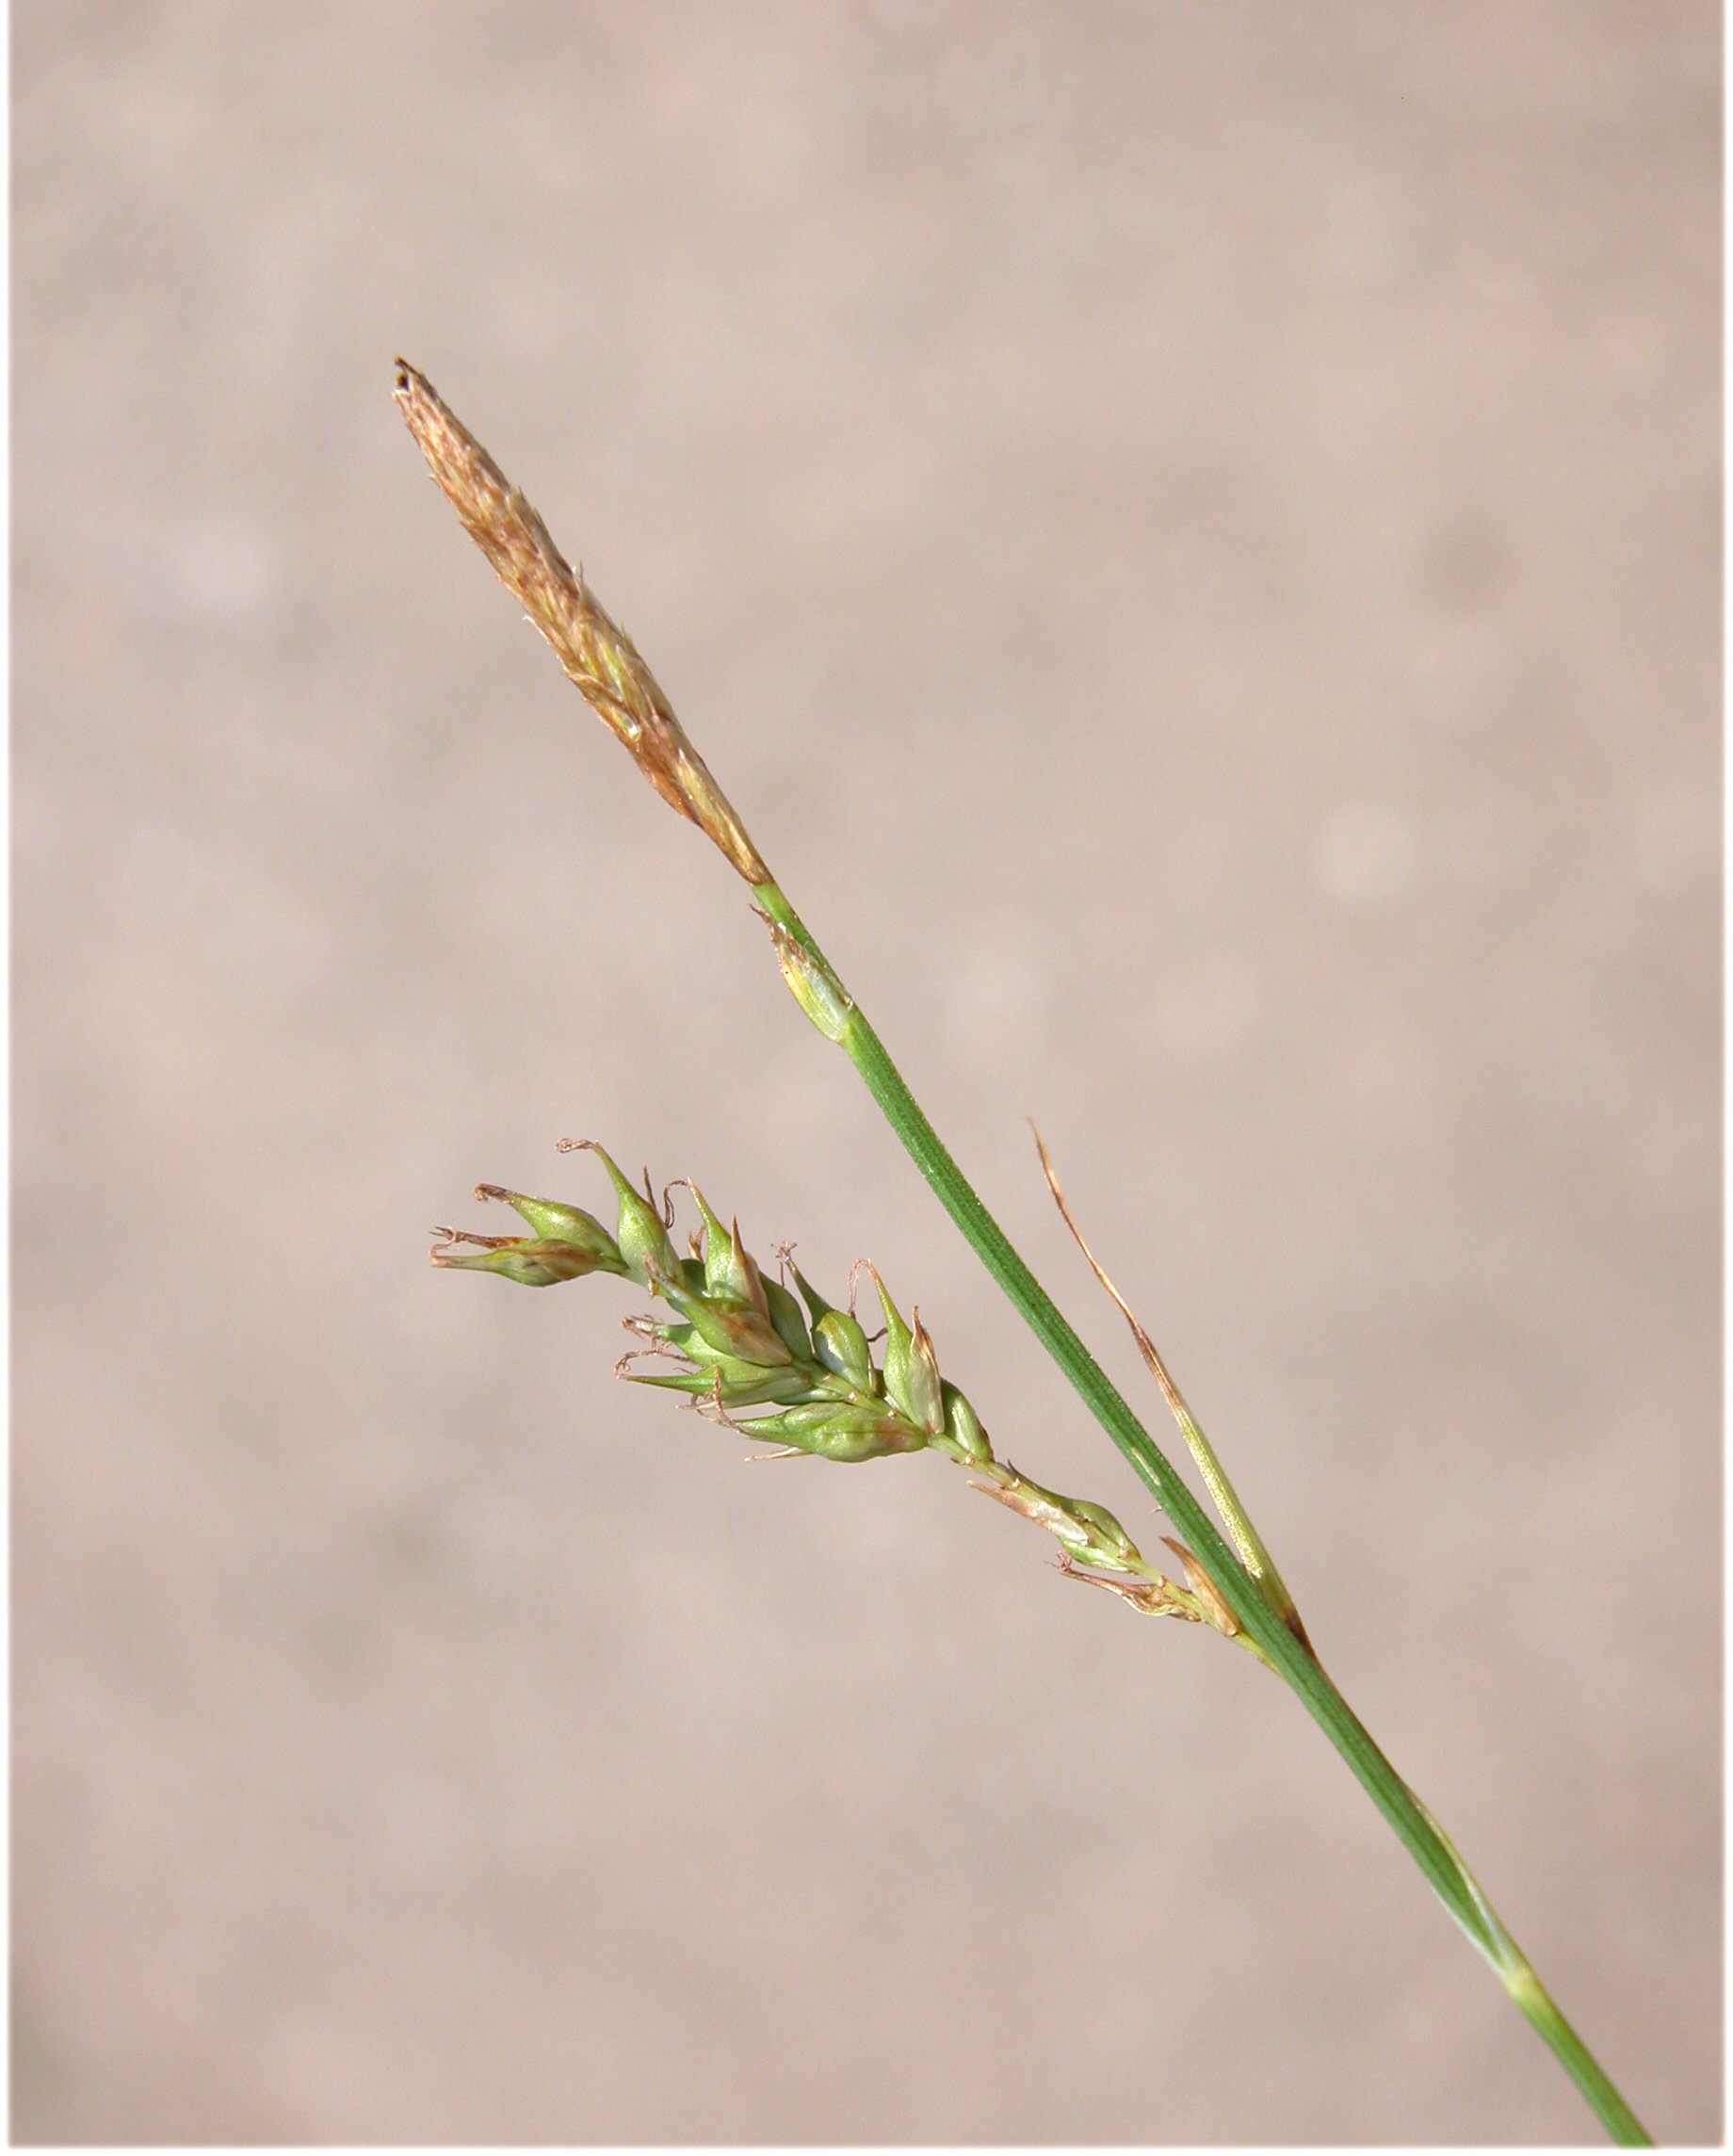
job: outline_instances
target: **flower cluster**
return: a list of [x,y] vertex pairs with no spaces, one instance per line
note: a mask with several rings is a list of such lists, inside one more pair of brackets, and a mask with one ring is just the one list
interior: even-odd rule
[[[1147,1564],[1115,1516],[1097,1504],[1047,1490],[998,1456],[968,1399],[944,1376],[917,1307],[906,1321],[874,1267],[866,1261],[883,1318],[883,1334],[870,1338],[855,1314],[826,1302],[784,1251],[779,1254],[793,1285],[766,1275],[742,1242],[737,1221],[725,1225],[694,1183],[683,1183],[701,1223],[683,1256],[673,1245],[671,1196],[634,1187],[605,1149],[590,1141],[566,1141],[560,1149],[593,1151],[612,1183],[618,1216],[612,1232],[582,1208],[485,1183],[475,1195],[510,1205],[531,1231],[527,1236],[485,1236],[442,1227],[431,1257],[442,1267],[494,1273],[525,1286],[545,1287],[600,1273],[632,1280],[671,1308],[673,1318],[628,1317],[625,1326],[647,1345],[623,1356],[617,1369],[629,1381],[683,1393],[697,1410],[787,1454],[806,1454],[850,1464],[929,1449],[969,1469],[976,1487],[1049,1531],[1061,1544],[1061,1569],[1115,1593],[1140,1611],[1202,1622],[1253,1646],[1190,1553],[1174,1543],[1189,1582],[1182,1588]],[[675,1366],[646,1374],[634,1367],[649,1359]]]

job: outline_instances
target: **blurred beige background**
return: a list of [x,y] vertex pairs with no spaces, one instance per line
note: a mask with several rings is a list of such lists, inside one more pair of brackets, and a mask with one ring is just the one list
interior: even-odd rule
[[15,1455],[15,2132],[51,2140],[1574,2141],[1592,2122],[1297,1705],[1240,1656],[1060,1582],[1041,1538],[931,1460],[742,1472],[739,1443],[609,1379],[631,1294],[604,1281],[540,1296],[429,1269],[423,1236],[483,1177],[601,1201],[565,1134],[685,1174],[831,1284],[871,1253],[1020,1465],[1159,1532],[1142,1493],[965,1251],[835,1054],[799,1020],[727,868],[657,803],[524,628],[428,481],[388,396],[396,350],[422,364],[586,562],[1004,1222],[1141,1401],[1150,1390],[1046,1204],[1022,1117],[1039,1116],[1079,1210],[1232,1462],[1347,1693],[1457,1838],[1561,2000],[1662,2136],[1718,2136],[1718,36],[1707,0],[1407,5],[105,5],[24,0],[16,10],[17,1410]]

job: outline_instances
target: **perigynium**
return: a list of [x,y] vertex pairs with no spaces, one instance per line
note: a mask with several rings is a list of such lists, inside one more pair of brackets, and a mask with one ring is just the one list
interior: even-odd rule
[[[769,1282],[700,1199],[704,1236],[690,1257],[673,1256],[667,1213],[612,1169],[621,1213],[614,1236],[576,1209],[483,1186],[516,1208],[535,1234],[527,1238],[464,1238],[452,1230],[437,1260],[542,1286],[596,1272],[626,1274],[675,1310],[677,1324],[641,1321],[639,1334],[682,1367],[654,1379],[718,1416],[792,1451],[857,1461],[900,1451],[932,1450],[970,1467],[978,1485],[1056,1533],[1065,1563],[1142,1610],[1203,1622],[1246,1647],[1281,1678],[1330,1739],[1462,1930],[1572,2078],[1614,2141],[1645,2146],[1650,2138],[1611,2079],[1561,2012],[1437,1821],[1392,1766],[1324,1669],[1263,1539],[1151,1341],[1080,1237],[1085,1256],[1124,1314],[1197,1464],[1223,1526],[1218,1527],[1005,1236],[928,1120],[870,1023],[778,883],[634,645],[565,560],[535,511],[414,368],[397,362],[396,399],[440,487],[574,682],[668,803],[705,833],[750,887],[791,993],[818,1031],[846,1053],[905,1148],[980,1258],[1177,1530],[1184,1588],[1148,1567],[1110,1513],[1041,1488],[996,1457],[964,1397],[940,1378],[931,1339],[883,1298],[887,1344],[880,1367],[861,1354],[853,1315],[831,1308],[796,1279],[805,1308],[781,1282]],[[1054,1195],[1076,1231],[1043,1150]]]

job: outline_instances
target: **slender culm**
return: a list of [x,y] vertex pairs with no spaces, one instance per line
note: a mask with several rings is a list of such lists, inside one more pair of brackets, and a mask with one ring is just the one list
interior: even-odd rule
[[1012,1245],[939,1137],[841,977],[784,894],[628,638],[598,606],[555,545],[540,517],[415,369],[398,362],[397,400],[442,490],[577,687],[671,806],[704,830],[750,887],[792,994],[821,1034],[846,1053],[894,1131],[966,1240],[1174,1526],[1183,1587],[1149,1566],[1109,1512],[1032,1483],[996,1454],[967,1401],[943,1378],[925,1327],[907,1324],[881,1288],[887,1347],[874,1366],[851,1315],[831,1308],[797,1275],[796,1291],[768,1278],[699,1198],[703,1232],[688,1257],[676,1257],[657,1201],[629,1185],[600,1148],[621,1211],[614,1233],[576,1208],[482,1185],[519,1212],[533,1234],[497,1239],[442,1229],[436,1262],[543,1287],[601,1272],[630,1278],[674,1309],[678,1322],[636,1321],[645,1352],[674,1358],[674,1369],[645,1377],[787,1451],[852,1462],[931,1450],[968,1467],[976,1485],[1057,1536],[1062,1566],[1142,1611],[1198,1622],[1230,1638],[1279,1675],[1323,1729],[1460,1927],[1569,2074],[1614,2142],[1648,2146],[1649,2137],[1603,2068],[1555,2004],[1442,1828],[1380,1750],[1319,1661],[1266,1545],[1149,1338],[1078,1234],[1086,1257],[1125,1315],[1199,1466],[1223,1522],[1218,1528]]

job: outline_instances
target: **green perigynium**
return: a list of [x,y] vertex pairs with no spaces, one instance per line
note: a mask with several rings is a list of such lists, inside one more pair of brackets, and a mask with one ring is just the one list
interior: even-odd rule
[[[1105,1507],[1045,1488],[996,1453],[968,1398],[941,1373],[936,1349],[917,1309],[905,1321],[876,1269],[864,1261],[881,1305],[883,1344],[879,1361],[858,1317],[829,1303],[783,1252],[794,1288],[766,1274],[745,1247],[737,1220],[725,1225],[694,1183],[683,1182],[700,1217],[684,1256],[673,1249],[672,1205],[634,1187],[603,1147],[586,1140],[561,1147],[593,1151],[612,1182],[618,1217],[613,1234],[579,1208],[483,1183],[475,1195],[508,1203],[535,1233],[525,1237],[484,1236],[442,1226],[431,1258],[442,1267],[496,1273],[522,1286],[545,1287],[600,1273],[631,1279],[673,1310],[673,1321],[641,1314],[625,1319],[625,1327],[647,1345],[622,1356],[617,1371],[631,1382],[682,1394],[697,1412],[782,1453],[804,1454],[850,1465],[928,1450],[970,1470],[972,1485],[1053,1533],[1067,1575],[1111,1590],[1138,1611],[1206,1624],[1264,1659],[1181,1545],[1172,1544],[1190,1578],[1182,1587],[1147,1562],[1119,1521]],[[651,1372],[635,1367],[651,1360],[673,1366]]]

